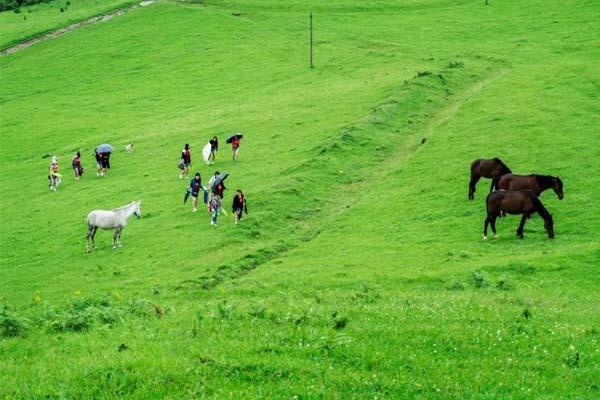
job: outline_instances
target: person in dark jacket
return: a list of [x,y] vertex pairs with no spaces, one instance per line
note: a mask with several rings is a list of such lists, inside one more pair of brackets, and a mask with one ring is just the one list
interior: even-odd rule
[[97,147],[95,150],[95,156],[97,172],[96,176],[103,176],[102,167],[102,163],[103,153],[98,152]]
[[[207,191],[202,185],[201,176],[199,172],[197,172],[194,177],[191,181],[188,191],[193,200],[193,212],[197,212],[198,202],[198,198],[200,191]],[[184,198],[184,204],[187,197],[187,195],[185,200]]]
[[233,199],[232,210],[234,220],[236,225],[242,218],[242,213],[244,212],[248,214],[247,210],[247,206],[246,199],[242,191],[238,189]]
[[181,156],[181,160],[179,165],[181,170],[182,170],[179,175],[179,179],[187,178],[189,175],[189,168],[191,165],[191,150],[190,145],[186,143],[183,150],[182,151]]
[[213,164],[216,158],[216,154],[218,151],[218,139],[216,136],[212,136],[214,137],[209,141],[209,143],[211,147],[210,154],[208,158],[208,163],[212,162]]

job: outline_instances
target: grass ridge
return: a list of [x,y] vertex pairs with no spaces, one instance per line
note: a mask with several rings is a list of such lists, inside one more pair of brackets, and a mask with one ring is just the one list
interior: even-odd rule
[[[464,79],[466,75],[472,76],[468,69],[456,74],[452,71],[457,67],[452,61],[435,73],[417,73],[415,77],[388,91],[387,95],[372,106],[367,114],[353,123],[345,125],[341,130],[338,137],[330,138],[325,144],[314,147],[318,153],[317,160],[304,162],[285,171],[291,180],[299,184],[315,183],[312,176],[324,170],[335,171],[336,167],[332,167],[328,154],[335,153],[335,159],[351,159],[357,148],[367,145],[380,149],[386,139],[386,132],[393,131],[395,135],[416,138],[422,130],[429,130],[439,116],[445,121],[444,113],[449,109],[455,112],[470,94],[479,90],[491,81],[503,75],[506,71],[497,65],[485,79],[479,75],[474,83]],[[310,199],[316,197],[316,193],[303,194],[296,188],[287,187],[275,192],[274,197],[292,195],[303,197],[304,203],[299,209],[291,211],[284,217],[299,224],[295,229],[284,228],[293,233],[292,237],[258,249],[243,256],[234,261],[220,265],[215,272],[203,274],[197,278],[185,280],[177,289],[192,290],[196,289],[207,290],[213,289],[225,282],[243,277],[262,265],[281,257],[290,251],[314,239],[319,233],[322,220],[330,223],[351,208],[359,199],[351,200],[353,196],[342,196],[347,201],[333,203],[329,202],[325,207],[318,208],[312,207]],[[338,185],[332,185],[326,197],[330,197],[336,192],[342,189],[348,189],[349,184],[356,187],[350,188],[357,196],[356,186],[362,189],[372,182],[375,175],[379,179],[384,179],[380,174],[376,173],[368,175],[364,173],[375,165],[382,165],[387,162],[398,163],[397,153],[399,149],[396,145],[392,150],[386,151],[385,156],[372,163],[362,165],[356,177],[345,181]],[[413,91],[417,91],[420,102],[414,109],[412,116],[419,116],[418,124],[412,119],[398,121],[398,117],[408,104],[414,104],[405,99],[414,96]],[[419,149],[422,143],[418,142],[409,146],[410,152],[401,155],[401,162]],[[380,134],[369,139],[360,134],[368,131],[376,132]],[[452,100],[450,104],[439,101],[432,105],[429,99],[433,98]],[[408,130],[414,131],[410,136]]]

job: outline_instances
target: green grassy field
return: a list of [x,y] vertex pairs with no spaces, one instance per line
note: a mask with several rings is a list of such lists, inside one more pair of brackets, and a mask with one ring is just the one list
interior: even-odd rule
[[4,48],[19,42],[87,18],[104,13],[134,3],[130,0],[78,0],[58,1],[47,2],[21,8],[19,13],[9,11],[0,13],[0,47]]
[[[198,4],[163,1],[0,58],[2,103],[0,164],[3,169],[0,232],[0,398],[381,398],[600,398],[600,277],[600,222],[593,198],[600,168],[600,83],[597,66],[600,59],[600,6],[592,1],[543,2],[391,1],[208,1]],[[540,197],[554,216],[556,239],[549,241],[539,215],[527,222],[524,241],[515,237],[518,216],[500,219],[498,240],[481,242],[488,180],[480,181],[475,201],[466,201],[471,160],[499,156],[516,172],[559,175],[566,185],[562,202],[550,190]],[[246,191],[250,215],[238,226],[223,216],[216,230],[209,227],[209,215],[181,203],[187,182],[178,180],[176,164],[185,142],[192,144],[195,170],[206,180],[216,169],[230,173],[225,200],[228,206],[236,187]],[[113,251],[109,232],[98,231],[96,251],[85,255],[86,214],[93,209],[117,207],[142,198],[142,219],[132,220],[123,233],[123,248]],[[200,163],[200,149],[215,133],[222,140],[236,130],[244,132],[239,163],[233,164],[224,142],[215,167]],[[104,178],[94,176],[93,148],[104,141],[114,144],[113,170]],[[57,192],[48,192],[46,176],[50,153],[59,156],[65,179]],[[308,12],[314,11],[316,69],[308,68]],[[70,175],[70,157],[80,149],[87,172],[79,182]],[[25,35],[11,24],[2,35]],[[122,146],[134,141],[136,151],[127,154]]]

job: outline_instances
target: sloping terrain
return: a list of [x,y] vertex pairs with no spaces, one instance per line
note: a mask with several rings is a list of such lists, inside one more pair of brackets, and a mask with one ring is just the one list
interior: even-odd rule
[[[594,2],[474,4],[470,2],[337,1],[327,3],[212,1],[195,4],[161,2],[0,59],[2,71],[2,192],[0,274],[0,392],[4,397],[97,398],[371,398],[428,397],[457,398],[593,398],[599,395],[599,234],[600,225],[592,198],[600,164],[599,113],[597,64],[600,59],[598,7]],[[479,182],[475,201],[466,201],[469,165],[474,158],[500,156],[515,172],[559,175],[565,183],[565,199],[560,202],[550,190],[540,197],[554,215],[557,239],[548,241],[539,215],[527,222],[524,241],[516,238],[517,217],[500,219],[498,241],[481,242],[488,181]],[[223,216],[217,229],[210,228],[208,215],[181,204],[186,183],[177,179],[178,154],[185,142],[193,144],[194,167],[207,180],[215,168],[230,173],[226,203],[238,187],[247,192],[250,214],[238,227]],[[143,199],[143,217],[126,226],[121,250],[110,249],[110,233],[98,232],[98,251],[84,255],[85,216],[91,209],[118,207],[133,199]],[[224,145],[213,168],[199,163],[199,150],[214,133],[221,138],[234,131],[245,132],[239,163],[233,164]],[[113,170],[104,178],[93,176],[93,146],[105,142],[114,143]],[[58,155],[66,178],[56,193],[47,192],[45,173],[51,153]],[[307,68],[308,12],[314,11],[317,68]],[[80,149],[88,172],[76,183],[69,174],[70,155]],[[126,154],[122,145],[134,141],[136,151]]]
[[133,0],[69,0],[67,1],[56,1],[21,7],[18,12],[10,11],[0,13],[0,24],[3,28],[0,34],[0,54],[13,51],[17,48],[23,47],[23,43],[44,35],[51,38],[59,31],[78,23],[91,17],[110,14],[136,4]]

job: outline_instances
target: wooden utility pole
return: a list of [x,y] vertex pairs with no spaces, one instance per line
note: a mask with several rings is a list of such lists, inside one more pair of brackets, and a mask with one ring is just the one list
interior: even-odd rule
[[311,11],[310,16],[310,68],[314,68],[313,57],[313,16]]

